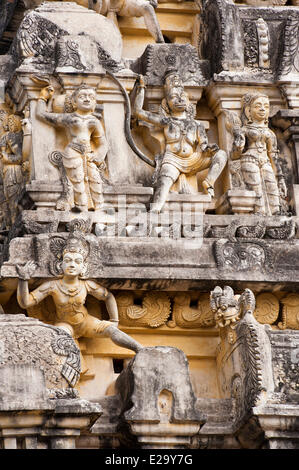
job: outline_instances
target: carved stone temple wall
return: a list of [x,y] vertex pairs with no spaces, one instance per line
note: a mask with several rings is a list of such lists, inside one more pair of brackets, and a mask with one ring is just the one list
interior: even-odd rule
[[135,0],[81,1],[0,0],[0,449],[299,449],[299,440],[299,30],[299,2],[295,0],[197,0],[193,1]]

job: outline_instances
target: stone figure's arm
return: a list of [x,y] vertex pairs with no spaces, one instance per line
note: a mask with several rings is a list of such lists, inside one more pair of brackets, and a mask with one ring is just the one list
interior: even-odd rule
[[115,297],[114,296],[111,292],[108,292],[108,295],[105,301],[106,306],[109,316],[110,321],[116,323],[117,325],[119,321],[118,310],[118,309]]
[[231,154],[231,158],[232,160],[236,160],[240,159],[244,150],[246,143],[246,134],[244,130],[241,128],[237,127],[233,129],[233,138],[234,138],[233,142],[233,146]]
[[109,316],[109,320],[114,323],[118,324],[119,320],[117,303],[113,294],[105,288],[93,281],[86,281],[88,293],[96,298],[105,302],[106,306]]
[[219,148],[217,144],[209,144],[207,134],[204,127],[202,123],[198,123],[197,130],[198,147],[197,150],[198,152],[203,154],[206,156],[210,156],[214,154],[219,150]]
[[94,144],[95,148],[95,151],[99,160],[104,160],[108,150],[108,144],[103,127],[100,121],[98,120],[97,119],[96,127],[91,136],[91,139]]
[[34,306],[41,302],[41,301],[50,294],[47,293],[40,293],[42,292],[38,288],[30,293],[29,294],[28,282],[27,280],[19,279],[18,283],[17,294],[17,299],[20,306],[24,309],[26,309]]
[[25,117],[22,121],[23,138],[22,151],[22,157],[23,155],[22,161],[23,161],[22,165],[22,169],[24,173],[26,173],[28,179],[30,167],[30,157],[32,149],[32,128],[31,121],[29,117]]
[[276,174],[278,181],[278,183],[280,194],[283,198],[286,198],[287,196],[288,191],[286,185],[283,173],[279,160],[279,152],[280,154],[277,144],[277,140],[276,136],[273,131],[271,131],[271,135],[267,140],[267,152],[272,164],[276,170]]
[[276,136],[272,130],[269,137],[268,137],[266,142],[267,146],[267,152],[272,164],[274,165],[277,170],[277,176],[281,176],[279,170],[281,170],[281,168],[278,162],[279,149],[278,149]]
[[2,163],[10,163],[10,161],[7,151],[7,146],[2,145],[0,148],[0,155]]
[[23,140],[22,150],[23,156],[23,160],[26,161],[28,160],[31,152],[32,136],[32,128],[31,121],[27,116],[26,118],[22,120]]
[[140,74],[139,79],[139,83],[137,89],[135,101],[133,111],[134,116],[141,120],[163,127],[165,126],[165,120],[160,115],[149,112],[144,110],[143,108],[145,92],[145,85],[143,77]]
[[232,160],[236,160],[240,159],[244,150],[246,143],[246,131],[243,127],[242,121],[239,116],[236,112],[228,111],[224,112],[225,121],[225,125],[228,132],[232,135],[233,139],[233,143],[230,157]]
[[20,306],[25,309],[32,307],[36,305],[49,295],[51,286],[50,282],[44,283],[36,289],[29,294],[28,281],[36,268],[35,262],[30,261],[24,265],[26,266],[21,266],[17,265],[17,270],[19,277],[17,292],[17,299]]
[[0,151],[1,155],[2,163],[6,164],[21,163],[22,159],[22,151],[21,147],[20,142],[15,141],[6,139],[6,145],[2,147]]
[[47,103],[49,99],[53,96],[54,90],[51,86],[49,86],[41,90],[39,99],[37,100],[36,115],[40,120],[42,120],[47,123],[57,127],[66,125],[66,117],[62,112],[61,114],[57,113],[48,112],[47,107]]
[[21,163],[23,159],[22,154],[22,142],[23,138],[22,133],[17,133],[19,134],[14,134],[11,138],[7,143],[12,153],[11,157],[10,162],[19,163]]

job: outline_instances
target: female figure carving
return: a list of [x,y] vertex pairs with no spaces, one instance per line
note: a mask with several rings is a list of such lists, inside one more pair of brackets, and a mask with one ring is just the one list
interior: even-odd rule
[[50,85],[41,91],[37,106],[37,116],[41,119],[54,126],[63,128],[67,131],[68,143],[62,155],[62,162],[67,176],[73,189],[74,203],[75,208],[79,211],[85,211],[89,209],[97,210],[100,209],[103,203],[101,170],[105,168],[104,160],[108,149],[108,145],[105,136],[103,127],[100,121],[94,113],[96,108],[96,93],[94,89],[87,85],[82,85],[73,92],[71,99],[73,112],[65,113],[56,113],[48,112],[46,104],[53,94],[54,90]]
[[240,159],[241,175],[247,189],[256,192],[256,199],[254,213],[265,215],[272,215],[280,213],[281,206],[280,197],[285,199],[287,196],[287,189],[278,159],[279,153],[276,136],[273,131],[269,128],[268,123],[270,107],[269,98],[265,95],[257,93],[248,94],[243,97],[241,121],[235,125],[233,130],[234,138],[232,157],[233,161]]

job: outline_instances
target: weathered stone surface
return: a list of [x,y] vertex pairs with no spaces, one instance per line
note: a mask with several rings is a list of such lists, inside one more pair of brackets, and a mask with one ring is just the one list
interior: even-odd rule
[[[164,36],[152,34],[162,44],[148,44],[151,25],[118,3],[108,14],[109,20],[76,3],[54,2],[0,0],[0,55],[0,116],[0,156],[21,154],[18,140],[7,134],[5,111],[27,121],[23,128],[23,156],[27,155],[30,171],[25,193],[13,206],[22,212],[10,225],[1,223],[7,212],[0,211],[1,227],[0,237],[1,269],[0,298],[4,312],[14,313],[17,300],[16,289],[22,285],[21,306],[50,325],[24,316],[0,314],[0,448],[139,447],[143,448],[250,449],[299,448],[298,405],[298,297],[299,131],[298,1],[272,0],[204,0],[200,2],[159,2],[157,14]],[[196,122],[223,152],[230,153],[233,141],[238,141],[238,125],[228,130],[227,112],[249,118],[247,141],[240,158],[277,159],[275,178],[284,177],[289,197],[262,212],[280,214],[261,217],[255,214],[256,196],[251,187],[257,182],[258,169],[248,166],[248,181],[240,181],[240,160],[231,170],[225,167],[215,186],[215,196],[182,194],[188,187],[175,186],[160,214],[152,218],[148,210],[154,191],[154,161],[160,162],[166,140],[172,143],[175,155],[192,142],[192,152],[202,156],[202,141],[191,138],[190,120],[176,112],[166,132],[143,118],[141,127],[130,115],[130,99],[133,106],[137,74],[145,75],[147,82],[144,109],[157,119],[164,96],[163,75],[176,67],[184,82],[168,90],[173,100],[185,86]],[[63,129],[40,122],[36,106],[38,98],[49,101],[46,110],[55,126],[71,109],[71,95],[83,82],[95,90],[95,117],[101,120],[109,146],[102,194],[107,207],[94,211],[75,212],[81,207],[54,210],[65,189],[59,168],[50,162],[49,155],[56,151],[62,155],[70,141],[75,153],[91,141],[90,128],[84,133],[74,131],[70,140]],[[85,364],[79,385],[76,381],[80,374],[78,349],[72,338],[51,323],[59,311],[69,325],[73,310],[106,320],[112,311],[117,322],[117,303],[121,322],[118,332],[135,351],[146,345],[129,364],[134,353],[107,338],[83,337],[78,341]],[[68,285],[65,267],[61,270],[62,252],[71,231],[81,231],[89,255],[82,254],[82,270],[74,275],[77,285]],[[262,126],[253,117],[253,107],[241,106],[252,91],[262,93],[269,109]],[[114,306],[75,290],[88,282],[108,288],[117,301]],[[91,192],[96,192],[84,167],[94,150],[87,145],[86,152],[78,152],[79,181]],[[0,183],[1,210],[14,193],[2,189],[7,169],[5,165]],[[207,175],[204,171],[191,176],[195,188],[202,191]],[[59,282],[53,302],[42,290]],[[264,132],[273,137],[274,152],[266,151]],[[10,181],[19,184],[17,167],[9,166]],[[277,197],[277,189],[264,180],[268,195]],[[44,299],[32,307],[32,297],[37,291]],[[52,99],[43,89],[50,85],[55,91]],[[70,180],[76,185],[75,167],[70,169]],[[117,23],[122,33],[126,60],[122,56],[122,40]],[[87,402],[78,398],[79,393],[96,403]],[[216,311],[209,303],[211,289]],[[12,183],[8,188],[15,192],[20,188]],[[34,8],[23,18],[24,8]],[[173,130],[178,125],[181,139]],[[76,244],[74,260],[80,250]]]
[[0,5],[1,16],[0,21],[0,38],[1,38],[13,14],[17,4],[17,0],[13,0],[8,2],[7,0],[1,0]]
[[[33,357],[29,359],[34,362],[30,364],[27,357],[27,364],[17,364],[13,356],[9,356],[6,364],[0,366],[0,386],[1,390],[0,395],[0,409],[4,410],[15,409],[18,404],[21,409],[44,407],[48,399],[45,382],[45,374],[41,368],[36,367],[36,359]],[[4,345],[2,341],[0,345]]]
[[273,371],[274,381],[275,386],[274,390],[277,395],[281,394],[282,400],[289,404],[298,403],[299,393],[299,380],[298,373],[299,351],[299,332],[290,330],[280,331],[274,331],[270,329],[266,329],[267,333],[271,342]]
[[[240,81],[252,82],[256,81],[269,82],[276,78],[289,78],[298,79],[297,57],[298,53],[298,11],[297,7],[285,6],[261,8],[253,6],[241,7],[227,0],[204,0],[203,5],[203,28],[205,32],[201,44],[201,57],[210,60],[212,71],[218,74],[217,80]],[[265,38],[259,32],[261,21],[263,22],[266,31]],[[277,49],[277,37],[282,42],[283,46]],[[211,54],[216,50],[217,54]],[[262,56],[267,59],[261,60]]]
[[[8,370],[11,367],[19,370],[20,380],[23,384],[23,397],[30,391],[33,395],[37,394],[42,400],[43,396],[40,386],[35,385],[34,379],[38,384],[42,380],[41,373],[44,377],[45,385],[47,389],[64,389],[75,385],[79,378],[80,374],[80,353],[78,348],[70,336],[63,330],[43,323],[33,318],[28,318],[23,315],[0,315],[0,345],[1,349],[0,362],[0,367],[4,367],[2,377],[9,376]],[[5,387],[1,389],[5,392]],[[32,373],[32,379],[29,378]]]
[[[26,61],[22,64],[37,69],[43,68],[52,71],[56,61],[58,68],[70,64],[63,61],[62,56],[67,57],[72,51],[72,60],[77,54],[77,61],[71,63],[72,68],[81,72],[88,69],[96,71],[91,62],[98,51],[98,64],[104,61],[109,68],[107,60],[116,65],[120,61],[122,48],[121,36],[115,24],[95,12],[71,2],[45,2],[40,6],[26,14],[17,34],[17,52],[20,62]],[[84,29],[85,24],[89,25],[90,36]],[[47,41],[42,40],[45,30],[47,30]],[[64,51],[63,47],[68,48],[68,44],[74,50]],[[90,41],[89,50],[86,46],[86,41]],[[62,39],[63,36],[71,36],[68,38]],[[57,44],[61,45],[56,52]],[[80,44],[80,36],[83,38]],[[71,60],[70,54],[68,60]]]
[[130,426],[132,434],[136,436],[141,446],[146,447],[173,447],[190,445],[190,438],[199,432],[200,426],[206,421],[196,406],[196,399],[191,385],[187,361],[183,352],[177,348],[157,347],[155,348],[145,348],[140,351],[118,378],[116,385],[122,400],[122,420]]
[[[148,237],[115,237],[97,237],[93,234],[89,234],[85,236],[90,246],[90,259],[89,273],[90,277],[99,279],[162,280],[174,279],[194,281],[195,285],[205,280],[217,281],[221,277],[237,282],[274,282],[290,288],[298,279],[298,239],[288,240],[287,244],[282,240],[268,240],[236,238],[235,240],[209,238],[205,239],[179,239]],[[10,259],[2,265],[1,272],[2,277],[6,278],[17,277],[15,264],[24,264],[32,258],[38,264],[34,277],[45,278],[55,274],[52,265],[56,261],[50,248],[51,241],[55,239],[64,240],[69,234],[62,232],[58,234],[41,234],[24,238],[14,238],[10,244]]]
[[186,86],[191,85],[203,86],[207,85],[210,73],[209,70],[209,62],[199,60],[196,49],[189,44],[185,45],[179,44],[160,44],[152,45],[148,45],[142,56],[131,65],[132,70],[137,73],[144,75],[149,86],[162,86],[165,73],[168,69],[180,70],[182,79]]

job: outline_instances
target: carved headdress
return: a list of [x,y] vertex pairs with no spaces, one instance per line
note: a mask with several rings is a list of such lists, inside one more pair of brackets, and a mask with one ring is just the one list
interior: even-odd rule
[[188,101],[186,112],[189,119],[194,119],[196,114],[196,108],[193,104],[189,102],[189,98],[187,94],[184,89],[184,85],[182,80],[176,68],[170,68],[166,70],[163,78],[165,97],[162,101],[160,109],[161,116],[170,117],[171,115],[171,111],[169,107],[167,99],[170,92],[176,91],[176,93],[181,95],[183,94],[187,97]]
[[[88,243],[85,238],[85,231],[84,229],[88,230],[87,226],[89,221],[82,221],[76,220],[69,224],[70,233],[67,239],[60,237],[53,237],[50,242],[50,251],[55,255],[55,259],[49,263],[49,267],[50,271],[53,275],[58,276],[62,274],[62,261],[65,254],[69,252],[74,253],[78,253],[82,255],[84,261],[85,263],[90,253],[90,247]],[[88,267],[86,263],[84,274],[85,276],[87,273]]]
[[89,248],[87,243],[84,238],[80,232],[74,232],[72,233],[71,233],[66,241],[65,245],[62,252],[62,257],[68,252],[81,254],[84,260],[86,259],[89,253]]

